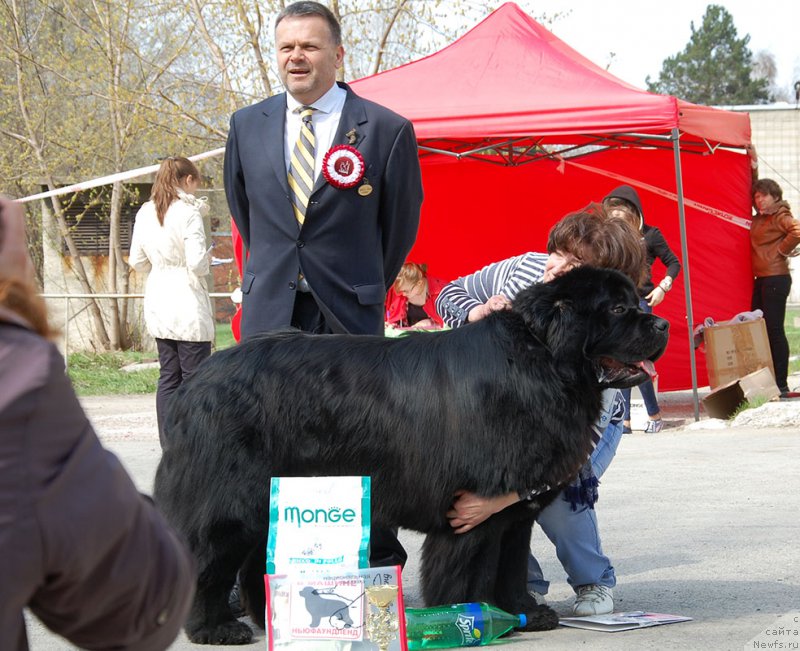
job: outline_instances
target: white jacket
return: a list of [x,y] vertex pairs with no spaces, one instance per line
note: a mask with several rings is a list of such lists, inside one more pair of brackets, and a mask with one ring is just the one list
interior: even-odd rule
[[138,272],[150,272],[145,285],[144,315],[147,328],[152,337],[182,341],[214,341],[214,326],[211,303],[205,278],[209,272],[209,260],[202,214],[208,207],[203,201],[178,189],[179,198],[172,203],[165,214],[163,227],[158,221],[154,203],[148,200],[140,209],[135,221],[128,264]]

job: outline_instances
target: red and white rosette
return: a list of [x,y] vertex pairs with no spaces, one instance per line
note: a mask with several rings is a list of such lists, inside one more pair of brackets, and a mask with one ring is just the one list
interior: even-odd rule
[[328,150],[323,159],[322,168],[323,175],[329,184],[339,189],[347,189],[355,186],[363,179],[365,170],[364,160],[360,152],[352,146],[346,145],[338,145]]

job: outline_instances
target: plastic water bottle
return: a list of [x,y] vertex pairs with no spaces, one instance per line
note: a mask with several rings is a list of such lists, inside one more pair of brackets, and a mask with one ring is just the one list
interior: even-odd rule
[[406,632],[409,650],[447,648],[486,645],[514,628],[526,626],[526,618],[524,614],[512,615],[486,602],[454,604],[428,608],[405,608]]

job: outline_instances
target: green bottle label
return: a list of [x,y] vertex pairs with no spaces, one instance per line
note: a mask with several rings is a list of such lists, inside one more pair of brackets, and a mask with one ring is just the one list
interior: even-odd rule
[[480,645],[483,638],[485,624],[480,606],[478,603],[465,604],[464,611],[458,614],[455,624],[461,634],[462,639],[461,646],[476,646]]

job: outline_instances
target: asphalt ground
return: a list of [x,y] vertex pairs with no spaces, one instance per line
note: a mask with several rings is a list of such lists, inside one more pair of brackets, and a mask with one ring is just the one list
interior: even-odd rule
[[[741,415],[733,426],[703,416],[695,423],[692,392],[661,393],[660,397],[666,428],[652,436],[639,431],[624,436],[614,461],[603,477],[597,509],[604,549],[615,566],[618,583],[614,591],[616,611],[640,610],[689,616],[693,621],[625,632],[594,632],[562,627],[552,632],[515,634],[502,642],[517,651],[586,648],[617,651],[653,649],[799,649],[800,639],[800,400],[769,404]],[[82,401],[103,443],[119,456],[141,491],[150,492],[160,454],[155,419],[155,396],[86,397]],[[561,616],[568,616],[574,596],[549,541],[535,528],[531,546],[551,584],[548,602]],[[403,578],[407,606],[421,606],[418,571],[421,535],[401,530],[401,540],[410,552]],[[32,651],[75,649],[29,616],[28,632]],[[199,648],[181,635],[169,649],[179,651]],[[265,648],[264,632],[258,631],[252,645],[238,648]]]

